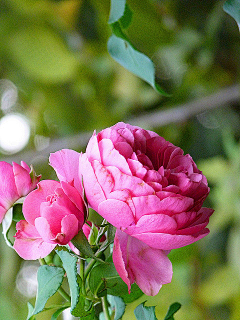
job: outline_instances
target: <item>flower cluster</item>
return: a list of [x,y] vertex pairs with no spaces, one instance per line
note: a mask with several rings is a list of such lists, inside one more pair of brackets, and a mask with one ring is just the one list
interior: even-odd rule
[[18,254],[25,259],[38,259],[46,256],[58,245],[64,245],[68,244],[72,247],[71,241],[83,228],[85,235],[89,236],[90,227],[84,224],[87,218],[87,208],[91,207],[110,224],[116,228],[112,258],[117,271],[130,290],[132,283],[136,282],[143,292],[148,295],[153,295],[157,294],[162,285],[171,281],[172,275],[172,266],[168,256],[170,251],[190,244],[206,236],[209,232],[207,225],[213,210],[202,206],[209,192],[209,188],[205,177],[189,155],[184,155],[183,151],[155,133],[141,128],[123,123],[119,123],[98,133],[94,133],[87,146],[86,153],[81,154],[72,150],[64,149],[50,155],[50,164],[56,171],[59,181],[45,180],[38,183],[39,178],[30,179],[29,170],[25,164],[21,166],[15,164],[11,165],[4,163],[0,167],[0,177],[3,177],[0,186],[0,219],[19,197],[27,195],[23,205],[23,214],[25,219],[17,223],[14,247]]

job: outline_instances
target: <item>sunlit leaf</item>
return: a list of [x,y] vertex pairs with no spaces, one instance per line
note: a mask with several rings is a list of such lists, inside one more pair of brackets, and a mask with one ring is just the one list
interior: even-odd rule
[[41,27],[34,27],[29,28],[25,27],[12,34],[9,38],[9,43],[8,43],[12,58],[27,75],[37,80],[48,83],[50,82],[57,83],[69,80],[76,73],[77,61],[74,56],[67,48],[62,39],[49,28]]
[[37,296],[34,309],[33,314],[36,314],[42,311],[48,299],[54,294],[55,294],[61,285],[64,277],[64,270],[61,268],[52,266],[44,265],[39,267],[37,275],[38,283],[38,287]]
[[[156,83],[155,78],[155,68],[153,63],[150,58],[136,49],[132,44],[122,29],[128,27],[131,21],[132,13],[128,6],[125,5],[124,11],[123,8],[123,2],[112,1],[111,6],[112,16],[110,13],[110,18],[109,22],[112,28],[113,33],[108,42],[108,50],[110,54],[117,62],[128,70],[142,79],[148,83],[159,92],[164,95],[167,95],[165,91]],[[118,14],[114,11],[118,9],[119,9]]]
[[111,0],[111,4],[109,20],[108,23],[111,24],[119,20],[123,15],[125,10],[126,0]]

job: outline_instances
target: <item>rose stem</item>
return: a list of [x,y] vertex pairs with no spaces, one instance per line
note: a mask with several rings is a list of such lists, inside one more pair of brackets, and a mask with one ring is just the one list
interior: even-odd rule
[[106,320],[111,320],[110,313],[109,315],[108,305],[107,296],[103,296],[102,298],[101,296],[103,310],[105,317]]

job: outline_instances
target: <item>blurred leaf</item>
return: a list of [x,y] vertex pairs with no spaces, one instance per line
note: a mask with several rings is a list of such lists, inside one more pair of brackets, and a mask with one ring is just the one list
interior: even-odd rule
[[110,14],[108,23],[111,24],[119,20],[123,15],[125,10],[126,0],[111,0]]
[[[121,21],[124,27],[129,26],[131,19],[131,13],[130,9],[126,7],[126,10],[122,11],[123,3],[121,3],[121,8],[119,14],[115,13],[115,9],[112,15],[115,22],[111,23],[113,34],[108,41],[108,50],[110,54],[117,62],[128,70],[136,75],[148,83],[160,93],[164,95],[167,95],[165,91],[155,82],[155,68],[153,63],[149,57],[135,49],[128,38],[122,30]],[[112,5],[117,8],[120,3],[116,5],[116,1],[112,1]],[[116,20],[118,16],[120,19]],[[121,12],[122,16],[119,16]]]
[[63,281],[64,275],[64,270],[61,268],[52,266],[44,265],[39,267],[37,275],[38,283],[38,287],[37,296],[34,309],[33,314],[36,314],[42,311],[48,299],[54,294],[55,294],[61,285]]
[[140,305],[135,308],[134,313],[137,320],[157,320],[155,313],[155,307],[151,306],[152,307],[146,307],[144,306],[145,302],[144,302],[140,304]]
[[230,15],[235,19],[237,23],[239,28],[240,28],[240,0],[229,0],[225,2],[223,7],[225,12],[226,12]]
[[165,316],[164,320],[174,320],[174,319],[173,315],[181,308],[181,304],[177,302],[175,303],[174,303],[169,307],[166,317]]
[[230,266],[226,266],[220,267],[213,272],[209,278],[208,278],[200,284],[198,294],[199,297],[203,303],[210,306],[222,304],[230,299],[240,291],[240,281],[238,276],[236,276],[236,270]]
[[8,42],[12,57],[28,76],[32,77],[36,81],[41,81],[47,83],[60,83],[69,80],[75,75],[77,67],[77,61],[72,53],[67,48],[63,40],[49,28],[38,26],[32,26],[30,27],[26,27],[18,30],[9,37]]

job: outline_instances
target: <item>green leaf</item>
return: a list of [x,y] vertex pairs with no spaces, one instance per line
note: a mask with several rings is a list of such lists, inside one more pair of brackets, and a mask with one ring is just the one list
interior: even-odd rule
[[33,313],[34,314],[36,314],[42,311],[48,299],[54,294],[55,294],[61,285],[63,281],[64,275],[64,270],[61,268],[52,266],[44,265],[39,267],[37,275],[38,284],[37,299],[36,297],[35,307]]
[[13,208],[13,221],[18,222],[21,220],[25,220],[24,216],[22,212],[22,204],[18,203],[14,205]]
[[52,315],[51,320],[57,320],[58,316],[66,309],[70,307],[69,306],[65,306],[61,308],[60,308]]
[[225,2],[223,6],[224,11],[230,15],[235,19],[237,23],[239,28],[240,28],[240,0],[229,0]]
[[[155,68],[153,63],[149,57],[144,54],[140,52],[133,46],[128,38],[122,29],[126,28],[130,25],[132,17],[132,13],[129,7],[127,6],[126,1],[117,1],[112,0],[111,5],[110,15],[109,22],[112,28],[113,34],[108,41],[108,50],[111,56],[120,64],[128,70],[142,79],[151,85],[155,89],[160,93],[164,95],[169,95],[155,82]],[[123,9],[123,4],[125,6]]]
[[111,0],[110,14],[108,23],[111,24],[117,21],[123,16],[125,9],[126,4],[126,0]]
[[89,285],[90,289],[94,295],[100,297],[106,295],[107,293],[111,295],[118,296],[122,294],[126,294],[128,291],[127,285],[122,280],[117,272],[113,263],[107,263],[105,264],[99,264],[93,268],[89,276]]
[[130,303],[136,300],[144,294],[141,290],[137,285],[138,284],[134,283],[131,286],[131,290],[130,295],[127,291],[125,294],[122,294],[120,295],[122,299],[123,299],[125,303]]
[[68,281],[70,289],[71,299],[71,312],[74,316],[74,311],[77,306],[79,301],[81,280],[77,272],[77,257],[74,256],[68,252],[64,250],[56,250],[57,253],[61,259],[63,264],[63,268],[64,268],[67,274]]
[[34,26],[27,26],[17,29],[16,32],[12,32],[9,36],[8,41],[9,52],[11,57],[24,72],[35,80],[44,82],[45,83],[61,83],[69,80],[75,75],[78,62],[74,55],[68,49],[62,38],[57,33],[52,31],[51,28],[47,28],[37,24]]
[[28,311],[27,320],[35,320],[35,316],[33,314],[32,316],[34,309],[34,308],[31,303],[28,302],[27,304],[28,308]]
[[7,212],[5,215],[3,220],[2,221],[2,229],[3,229],[2,233],[6,242],[7,245],[12,248],[13,246],[12,242],[11,241],[8,236],[9,231],[12,223],[13,217],[13,208],[11,207]]
[[174,319],[173,315],[181,308],[181,304],[177,302],[175,303],[173,303],[169,308],[166,316],[165,316],[164,320],[174,320]]
[[108,299],[110,303],[112,308],[115,310],[114,319],[114,320],[118,320],[121,319],[125,311],[126,306],[122,298],[115,296],[109,296]]
[[157,320],[155,313],[155,307],[151,306],[152,307],[146,307],[144,306],[145,302],[144,302],[140,304],[140,305],[135,308],[134,313],[137,320]]

